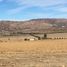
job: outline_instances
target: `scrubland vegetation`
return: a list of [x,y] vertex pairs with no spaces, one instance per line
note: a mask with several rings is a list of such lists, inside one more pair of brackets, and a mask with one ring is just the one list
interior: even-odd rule
[[2,37],[4,38],[0,38],[0,67],[67,67],[67,39],[57,39],[59,40],[55,39],[50,40],[52,39],[41,40],[29,41],[24,41],[23,39],[16,37],[12,38],[14,37],[10,38],[12,37],[7,38],[9,37]]

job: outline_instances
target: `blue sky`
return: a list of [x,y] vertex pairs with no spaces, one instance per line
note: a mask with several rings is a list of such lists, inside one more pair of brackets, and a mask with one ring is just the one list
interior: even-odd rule
[[43,18],[67,18],[67,0],[0,0],[0,20],[26,20],[30,19]]

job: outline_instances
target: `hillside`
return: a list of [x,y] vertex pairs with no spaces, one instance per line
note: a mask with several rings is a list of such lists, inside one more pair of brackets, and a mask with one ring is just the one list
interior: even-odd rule
[[59,32],[67,32],[67,19],[31,19],[33,20],[23,21],[0,21],[0,34],[5,35],[3,34],[7,35],[14,34],[29,33],[46,33]]

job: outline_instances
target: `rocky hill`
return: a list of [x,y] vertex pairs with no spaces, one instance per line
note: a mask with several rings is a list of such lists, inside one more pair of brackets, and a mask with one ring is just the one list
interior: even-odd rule
[[60,32],[67,32],[67,19],[31,19],[33,20],[23,21],[0,21],[0,34],[5,35],[19,34],[26,33],[47,33]]

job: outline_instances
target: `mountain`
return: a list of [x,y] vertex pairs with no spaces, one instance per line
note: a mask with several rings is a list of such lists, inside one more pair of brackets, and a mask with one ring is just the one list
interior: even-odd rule
[[48,33],[61,32],[67,32],[67,19],[31,19],[33,20],[23,21],[0,21],[0,34],[5,35],[16,34],[29,33]]

